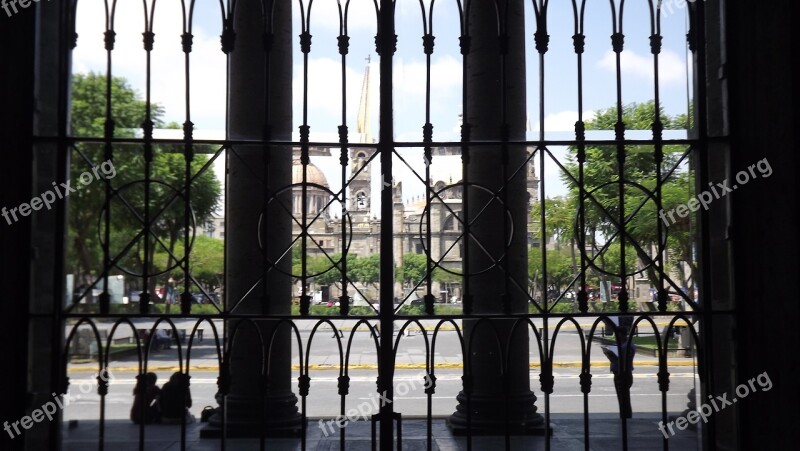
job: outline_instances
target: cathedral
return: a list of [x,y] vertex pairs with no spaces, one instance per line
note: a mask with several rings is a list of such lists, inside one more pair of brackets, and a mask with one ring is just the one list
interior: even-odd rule
[[[305,205],[308,228],[307,255],[311,257],[340,254],[346,249],[349,256],[364,257],[379,253],[381,224],[378,218],[379,207],[373,205],[373,186],[379,186],[379,174],[374,174],[370,163],[376,150],[368,147],[349,148],[347,173],[345,205],[337,198],[325,174],[313,161],[340,153],[338,148],[311,147],[308,152],[310,161],[305,167]],[[432,161],[428,166],[430,173],[430,190],[416,189],[427,193],[404,197],[403,183],[419,185],[425,178],[425,172],[410,175],[407,180],[392,180],[393,201],[394,268],[402,267],[404,256],[410,254],[429,254],[432,260],[455,273],[461,272],[463,250],[465,239],[461,222],[463,191],[461,149],[457,147],[435,147],[431,149]],[[292,185],[293,216],[299,220],[293,223],[293,237],[301,236],[299,221],[302,216],[304,201],[303,187],[304,175],[300,148],[295,148],[293,156]],[[360,143],[372,144],[369,123],[369,92],[370,76],[368,63],[365,71],[358,114],[357,129]],[[439,302],[458,302],[461,294],[460,282],[441,283],[433,280],[432,291]],[[526,178],[529,206],[538,199],[538,180],[533,161],[529,161],[526,170]],[[395,282],[395,296],[399,298],[414,297],[414,287]],[[534,247],[538,241],[538,232],[528,215],[527,242]],[[340,295],[335,286],[327,288],[314,285],[312,280],[311,290],[322,290],[330,300]],[[428,208],[430,212],[431,249],[427,249]],[[425,286],[421,285],[418,290],[420,298]],[[425,200],[428,194],[432,197],[429,203]],[[360,301],[358,292],[353,298]]]
[[[392,181],[394,248],[395,269],[402,267],[404,255],[429,253],[432,259],[456,273],[461,271],[464,240],[460,219],[462,211],[461,159],[460,148],[433,148],[432,154],[437,164],[430,164],[430,187],[433,197],[428,205],[424,195],[404,197],[402,180]],[[323,171],[311,161],[306,167],[305,205],[308,228],[307,252],[309,256],[333,255],[347,250],[349,256],[365,257],[379,252],[381,225],[372,204],[373,177],[378,177],[367,163],[375,150],[362,148],[349,149],[349,178],[346,191],[346,209],[342,209],[341,204],[332,194],[331,187]],[[293,215],[300,220],[303,210],[303,169],[299,149],[295,149],[292,176]],[[460,283],[444,284],[434,281],[432,289],[439,301],[454,301],[460,298]],[[527,171],[527,184],[530,201],[536,201],[538,193],[538,179],[531,161]],[[397,281],[395,288],[396,296],[407,296],[414,287],[404,287]],[[309,149],[310,157],[331,156],[330,149]],[[529,218],[528,242],[533,243],[538,239]],[[428,208],[430,212],[431,250],[427,249]],[[298,237],[301,233],[300,226],[296,221],[293,225],[293,236]],[[332,286],[329,298],[334,298],[339,295]]]

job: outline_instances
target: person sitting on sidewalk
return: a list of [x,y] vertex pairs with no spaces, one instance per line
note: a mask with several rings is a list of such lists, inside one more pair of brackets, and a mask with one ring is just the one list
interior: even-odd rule
[[160,422],[160,416],[159,397],[161,390],[156,384],[157,380],[157,375],[151,371],[143,375],[137,375],[137,382],[133,391],[134,399],[130,414],[131,420],[136,424],[148,424]]
[[191,394],[189,388],[189,376],[180,372],[175,372],[170,378],[168,382],[163,385],[160,398],[161,414],[162,423],[175,424],[180,424],[185,417],[187,423],[192,423],[196,420],[189,412],[188,408],[192,406]]

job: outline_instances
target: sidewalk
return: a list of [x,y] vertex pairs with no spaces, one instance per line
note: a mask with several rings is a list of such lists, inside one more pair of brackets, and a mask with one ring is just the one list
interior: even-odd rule
[[[562,450],[584,450],[583,414],[560,414],[551,416],[551,448]],[[622,448],[621,421],[614,414],[591,414],[590,419],[590,450],[595,451],[617,451]],[[638,415],[627,422],[628,448],[636,451],[663,450],[663,436],[659,431],[657,425],[659,418],[653,415]],[[110,420],[105,422],[105,448],[123,451],[138,449],[139,427],[125,420]],[[80,421],[73,429],[65,425],[63,429],[64,451],[94,449],[98,448],[99,426],[98,421]],[[180,425],[147,425],[145,432],[146,450],[181,450]],[[424,419],[402,419],[402,449],[412,451],[427,450],[427,427]],[[433,450],[444,451],[459,451],[467,449],[467,438],[453,436],[442,418],[434,418],[432,428]],[[306,437],[306,449],[318,451],[339,450],[339,431],[324,437],[316,419],[309,419]],[[371,434],[370,423],[356,422],[346,428],[346,451],[371,450]],[[217,439],[199,439],[199,432],[206,424],[194,423],[187,426],[187,448],[196,451],[221,450],[221,441]],[[697,449],[697,432],[686,430],[669,439],[670,449],[688,450]],[[545,450],[545,437],[512,437],[512,449]],[[296,438],[266,439],[266,449],[280,451],[292,451],[301,450],[300,440]],[[473,450],[504,449],[505,440],[503,436],[489,437],[473,437]],[[259,439],[230,439],[225,441],[227,449],[246,450],[259,450]]]

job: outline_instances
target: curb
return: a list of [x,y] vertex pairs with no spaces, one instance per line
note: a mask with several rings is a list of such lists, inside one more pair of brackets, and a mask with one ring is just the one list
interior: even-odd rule
[[[564,323],[559,330],[574,330],[576,329],[575,325],[568,323]],[[438,329],[441,331],[453,331],[457,329],[451,325],[443,325]],[[675,326],[685,327],[689,325],[683,319],[675,322]],[[371,329],[363,325],[361,325],[354,330],[367,332]],[[655,323],[657,327],[665,327],[669,325],[669,322],[662,322],[664,321]],[[409,326],[404,330],[418,331],[422,330],[417,326]],[[342,327],[336,329],[339,331],[353,331],[354,327]],[[435,331],[435,327],[425,327],[424,331],[433,332]],[[333,331],[330,327],[324,326],[326,327],[321,326],[318,331],[322,330]],[[584,331],[588,333],[591,329],[591,325],[586,325]],[[602,322],[598,324],[598,328],[603,326]],[[650,324],[647,323],[643,323],[642,327]],[[542,328],[537,326],[538,330]]]
[[[395,369],[403,370],[410,369],[424,370],[428,368],[422,363],[405,363],[395,365]],[[181,371],[181,367],[168,365],[158,365],[154,366],[148,366],[147,371]],[[552,366],[562,368],[582,368],[582,362],[578,361],[569,361],[567,362],[554,362]],[[219,365],[199,365],[188,367],[189,371],[219,371]],[[434,365],[436,369],[463,369],[463,363],[442,363]],[[349,370],[377,370],[378,366],[374,364],[355,364],[349,366]],[[682,361],[668,362],[668,367],[687,367],[696,366],[696,362],[692,360]],[[339,370],[339,365],[313,364],[307,369],[312,370]],[[108,369],[113,372],[140,372],[138,367],[112,367]],[[93,366],[89,367],[71,368],[68,372],[96,372],[97,368]],[[635,366],[644,367],[658,367],[658,361],[646,361],[642,362],[635,362]],[[590,361],[590,367],[601,367],[610,365],[608,361]],[[540,362],[532,362],[529,368],[541,368]],[[292,365],[292,370],[300,370],[300,365]]]

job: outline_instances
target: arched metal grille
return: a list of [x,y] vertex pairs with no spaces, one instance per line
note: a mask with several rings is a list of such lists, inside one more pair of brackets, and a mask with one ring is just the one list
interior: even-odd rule
[[[56,316],[67,327],[66,342],[61,342],[62,394],[67,392],[78,342],[88,340],[100,376],[114,370],[114,346],[129,328],[138,385],[151,366],[153,336],[160,327],[178,336],[184,328],[188,340],[177,342],[176,371],[192,376],[195,351],[205,330],[205,358],[216,360],[218,399],[224,406],[238,375],[233,369],[237,345],[255,348],[260,395],[270,393],[279,378],[288,384],[289,359],[294,363],[292,389],[298,397],[298,444],[309,449],[308,412],[314,402],[314,339],[326,341],[333,351],[340,416],[348,413],[354,346],[374,348],[377,392],[389,400],[372,412],[372,446],[401,448],[403,418],[394,404],[398,354],[413,330],[423,354],[421,369],[426,379],[423,448],[437,449],[434,407],[442,367],[436,343],[443,339],[463,359],[460,386],[468,424],[464,445],[468,450],[489,446],[471,430],[477,366],[476,347],[495,346],[498,385],[511,384],[515,349],[525,349],[531,371],[527,378],[544,425],[551,425],[560,365],[558,338],[573,341],[574,367],[582,409],[578,416],[584,450],[593,444],[593,384],[601,340],[632,356],[635,333],[653,336],[652,375],[662,406],[654,421],[670,422],[671,338],[680,326],[704,381],[706,346],[698,332],[709,327],[713,314],[700,301],[704,289],[696,263],[691,278],[699,296],[676,281],[667,250],[670,228],[657,216],[678,173],[687,173],[691,185],[707,186],[707,170],[692,159],[707,152],[703,102],[692,103],[690,138],[664,138],[660,75],[664,8],[650,0],[626,16],[631,1],[589,6],[586,1],[478,2],[407,2],[422,32],[424,112],[417,119],[418,138],[398,140],[396,111],[398,44],[420,39],[418,31],[396,26],[402,5],[389,0],[335,2],[337,15],[315,15],[319,4],[301,0],[291,9],[288,2],[264,1],[212,4],[180,1],[182,17],[161,18],[155,1],[137,5],[143,21],[143,121],[135,130],[119,129],[123,113],[116,106],[115,63],[135,56],[117,53],[120,2],[104,1],[104,80],[102,133],[73,135],[62,142],[76,177],[105,161],[124,162],[116,174],[90,186],[70,208],[86,207],[80,216],[97,234],[92,276]],[[197,19],[209,7],[220,20],[220,49],[228,60],[227,106],[249,104],[257,126],[243,125],[245,113],[228,111],[225,138],[196,138],[193,116],[199,97],[191,85],[200,62],[193,58]],[[197,201],[219,161],[225,161],[224,224],[227,245],[224,296],[216,296],[196,275]],[[648,136],[631,132],[625,121],[624,63],[628,21],[648,23],[653,105]],[[158,136],[161,117],[151,87],[173,81],[156,75],[150,57],[162,38],[179,40],[183,55],[182,83],[186,110],[177,137]],[[334,140],[314,139],[310,59],[318,42],[337,49],[340,115]],[[435,59],[439,37],[435,24],[452,34],[449,45],[460,52],[460,139],[437,139],[436,107]],[[369,141],[369,105],[361,99],[357,132],[353,134],[352,73],[353,50],[375,45],[378,88],[362,87],[362,97],[375,88],[379,95],[377,139]],[[570,60],[577,121],[572,136],[552,138],[546,122],[550,90],[546,74],[556,74]],[[474,68],[488,42],[497,50],[499,99],[484,103],[500,127],[488,138],[476,118]],[[622,359],[614,376],[609,412],[619,413],[616,443],[626,450],[633,436],[623,404],[637,388],[629,359]],[[551,235],[550,171],[557,172],[576,200],[568,226]],[[586,130],[593,119],[584,115],[587,97],[604,88],[613,91],[613,136]],[[614,72],[612,85],[600,87],[584,58],[587,45],[608,47]],[[703,2],[689,2],[686,42],[694,61],[703,61]],[[537,133],[526,133],[514,108],[520,54],[530,111],[538,110]],[[553,283],[551,240],[572,241],[574,265],[565,282]],[[114,305],[114,278],[121,275],[136,283],[138,308],[126,310]],[[323,316],[313,305],[314,287],[323,275],[337,288],[336,304]],[[161,313],[154,296],[168,273],[181,281],[174,288],[177,312]],[[109,382],[98,376],[98,449],[107,447],[106,409]],[[462,313],[443,312],[436,299],[445,282],[461,293]],[[615,303],[598,304],[591,298],[591,279],[617,283]],[[247,64],[234,62],[238,51],[259,56],[258,81],[235,82]],[[65,9],[64,35],[74,37],[72,52],[94,36],[75,35],[78,2]],[[406,217],[398,176],[419,187],[418,210]],[[707,253],[691,221],[680,237],[692,260]],[[601,185],[587,180],[593,159],[612,159],[614,173]],[[634,302],[637,278],[644,274],[655,280],[655,302]],[[397,277],[408,254],[424,255],[420,278]],[[336,184],[316,179],[318,162],[339,158]],[[693,98],[704,99],[705,71],[700,63],[693,66]],[[475,8],[493,13],[494,30],[474,29]],[[329,43],[312,37],[312,30],[320,23],[339,24]],[[500,184],[475,179],[487,157],[498,162],[492,169]],[[438,180],[437,166],[449,162],[460,159],[456,179]],[[180,33],[156,38],[154,25],[164,19],[180,25]],[[379,253],[377,274],[363,275],[356,262]],[[511,450],[516,433],[507,415],[499,443]],[[558,423],[539,429],[546,450],[553,445]],[[294,120],[284,118],[286,104],[273,98],[283,91],[295,103]],[[571,41],[570,53],[553,56],[551,38]],[[192,433],[184,418],[179,427],[181,450],[189,446]],[[499,279],[488,311],[484,275]],[[152,425],[138,425],[139,449],[146,449]],[[713,420],[692,437],[713,443]],[[652,427],[655,446],[669,450],[671,440]],[[626,165],[634,153],[647,153],[648,167]],[[374,35],[350,31],[351,20],[363,20]],[[347,427],[335,431],[341,449],[349,449]],[[541,264],[538,278],[525,277],[532,258]],[[279,46],[291,35],[294,62]],[[281,76],[287,60],[300,84]],[[519,208],[527,185],[538,195]],[[682,400],[714,392],[706,385],[700,393],[679,393]],[[273,439],[265,427],[259,439],[263,450]],[[644,220],[655,226],[650,237],[639,232]],[[169,179],[160,168],[169,163],[179,167]],[[248,83],[261,87],[255,93],[236,92]],[[207,302],[201,313],[193,302],[195,294]],[[413,302],[421,294],[418,311],[402,307]],[[231,438],[222,431],[218,439],[223,449]],[[227,431],[227,417],[221,414],[220,430]],[[553,15],[571,20],[553,23]],[[66,62],[63,85],[69,84]]]

